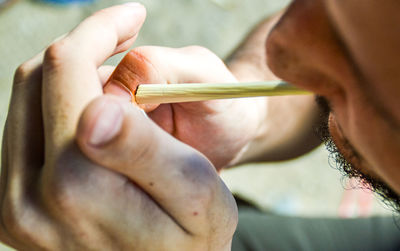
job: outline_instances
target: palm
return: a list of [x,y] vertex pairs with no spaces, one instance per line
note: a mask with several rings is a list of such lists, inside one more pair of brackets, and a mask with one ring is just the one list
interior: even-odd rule
[[211,101],[192,103],[170,104],[165,104],[160,106],[155,110],[148,114],[159,126],[179,140],[193,147],[207,156],[210,160],[218,169],[229,164],[240,152],[251,138],[256,130],[255,116],[253,116],[251,106],[255,104],[252,100],[225,100],[221,101]]

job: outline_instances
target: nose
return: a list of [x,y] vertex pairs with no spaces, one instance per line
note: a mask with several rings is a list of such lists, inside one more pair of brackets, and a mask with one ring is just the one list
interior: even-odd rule
[[330,96],[334,93],[337,93],[341,87],[340,82],[337,76],[343,76],[350,73],[346,67],[347,61],[325,9],[323,0],[295,0],[289,7],[286,12],[270,33],[266,43],[267,59],[267,63],[271,70],[279,77],[300,87],[311,91],[323,96]]

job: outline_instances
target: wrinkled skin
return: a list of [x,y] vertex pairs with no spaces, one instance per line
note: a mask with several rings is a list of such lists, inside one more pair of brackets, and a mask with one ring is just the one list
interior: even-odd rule
[[351,1],[295,0],[270,34],[266,45],[267,49],[268,65],[276,75],[294,84],[323,96],[329,101],[332,109],[329,126],[332,138],[346,159],[362,172],[384,181],[396,192],[400,194],[400,154],[400,112],[399,108],[400,82],[400,64],[397,57],[399,53],[400,34],[397,32],[400,21],[398,0],[380,1]]
[[19,250],[229,250],[237,221],[237,209],[231,194],[219,177],[214,166],[198,151],[172,137],[153,122],[139,109],[122,98],[103,94],[103,85],[109,76],[110,68],[100,66],[107,58],[130,47],[134,41],[145,18],[145,9],[138,4],[116,6],[100,11],[84,21],[72,32],[52,44],[41,54],[21,65],[16,72],[11,102],[5,130],[2,151],[2,168],[0,196],[1,215],[0,234],[1,241]]

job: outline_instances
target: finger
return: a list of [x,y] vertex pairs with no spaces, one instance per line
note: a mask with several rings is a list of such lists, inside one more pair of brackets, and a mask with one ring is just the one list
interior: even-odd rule
[[[37,204],[32,203],[35,199],[35,192],[44,160],[44,141],[41,106],[42,72],[42,64],[43,52],[19,66],[15,74],[9,110],[4,134],[2,156],[1,204],[1,229],[6,232],[1,237],[8,235],[6,242],[20,249],[26,249],[25,244],[53,237],[51,229],[44,216],[37,213]],[[39,234],[45,232],[46,236]],[[30,231],[34,228],[37,231]]]
[[[219,83],[230,82],[235,82],[237,81],[233,75],[228,70],[222,60],[209,50],[203,47],[197,46],[190,46],[177,49],[173,48],[145,46],[135,49],[137,53],[148,59],[153,65],[167,81],[169,83],[180,83],[184,82],[187,83],[196,82],[200,83],[205,82],[215,82]],[[165,62],[166,58],[168,59],[168,63]]]
[[98,72],[100,81],[103,87],[105,85],[108,80],[115,69],[115,66],[108,65],[104,65],[104,66],[99,67]]
[[68,52],[69,56],[79,60],[86,59],[91,64],[95,63],[98,67],[107,59],[116,52],[121,52],[123,48],[126,49],[132,44],[145,20],[146,12],[144,6],[138,3],[129,3],[127,4],[114,6],[106,9],[101,10],[86,19],[68,35],[63,39],[66,47],[75,49]]
[[28,176],[38,171],[33,167],[40,167],[43,163],[43,131],[41,105],[42,71],[42,60],[43,54],[39,54],[21,65],[15,73],[14,82],[7,121],[7,137],[8,139],[7,146],[9,157],[12,161],[12,170],[9,169],[10,181],[25,181],[16,176]]
[[[91,103],[82,116],[77,133],[77,141],[82,151],[94,162],[123,174],[127,176],[151,196],[164,210],[166,214],[170,216],[184,229],[191,234],[200,235],[208,231],[217,217],[221,216],[221,211],[228,209],[222,219],[232,220],[232,212],[228,212],[234,203],[228,190],[220,179],[214,168],[206,158],[192,148],[176,140],[157,126],[136,107],[115,97],[105,96]],[[229,222],[219,221],[222,226]]]
[[[123,96],[121,90],[127,90],[131,93],[135,93],[136,89],[139,84],[154,83],[177,83],[228,82],[235,82],[237,81],[219,58],[207,49],[197,46],[192,46],[178,49],[152,46],[146,46],[137,48],[129,52],[119,64],[106,85],[105,92]],[[139,105],[147,111],[154,110],[158,105]]]
[[50,46],[45,54],[43,76],[43,112],[47,150],[52,152],[54,157],[58,155],[53,150],[61,150],[61,146],[73,139],[79,116],[85,106],[94,98],[102,94],[102,88],[97,69],[106,59],[121,49],[119,46],[129,40],[133,42],[132,38],[135,37],[143,23],[146,15],[144,7],[139,4],[127,4],[113,7],[99,11],[84,21],[67,36]]

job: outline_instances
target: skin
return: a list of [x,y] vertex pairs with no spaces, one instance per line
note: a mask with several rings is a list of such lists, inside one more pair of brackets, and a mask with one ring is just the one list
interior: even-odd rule
[[[313,130],[313,125],[319,123],[319,111],[312,96],[290,96],[275,98],[255,98],[224,100],[215,100],[203,102],[141,106],[148,114],[151,119],[172,136],[202,152],[214,164],[217,169],[248,162],[273,161],[283,160],[296,157],[310,150],[321,143]],[[269,32],[282,14],[278,13],[255,28],[246,39],[227,60],[227,66],[209,50],[196,46],[177,49],[148,46],[136,48],[127,54],[114,71],[105,87],[105,92],[126,98],[135,104],[133,94],[138,84],[155,83],[198,83],[207,82],[214,83],[274,80],[278,79],[269,69],[265,63],[266,58],[265,41]],[[168,65],[164,62],[168,57]],[[293,107],[299,108],[293,111]]]
[[[395,192],[400,193],[400,173],[398,167],[400,163],[400,122],[399,102],[400,86],[399,63],[395,55],[399,53],[397,45],[400,41],[400,35],[394,31],[400,19],[397,13],[399,6],[397,1],[391,0],[382,2],[366,1],[361,5],[356,1],[324,1],[298,0],[293,2],[268,37],[267,50],[268,64],[272,71],[280,77],[298,86],[314,92],[326,98],[332,109],[329,126],[332,138],[344,156],[355,168],[388,184]],[[358,18],[353,18],[356,12]]]
[[[0,235],[2,241],[20,250],[47,249],[51,250],[68,249],[96,250],[101,249],[174,250],[228,250],[237,221],[236,207],[229,192],[218,177],[215,168],[251,161],[291,158],[305,152],[319,143],[310,137],[311,125],[318,122],[316,104],[309,98],[299,97],[293,98],[249,99],[243,103],[227,102],[145,107],[154,122],[129,103],[132,97],[119,83],[110,86],[113,80],[122,81],[118,75],[109,76],[114,69],[99,67],[106,58],[129,47],[133,42],[144,18],[143,9],[118,6],[101,12],[88,19],[65,38],[53,44],[46,50],[44,60],[39,56],[25,63],[17,70],[3,144],[0,199],[2,208]],[[398,122],[398,95],[396,49],[398,34],[391,30],[398,21],[396,14],[399,5],[393,0],[377,5],[371,0],[361,7],[354,1],[327,1],[295,0],[285,13],[260,25],[229,59],[228,68],[210,52],[198,47],[175,49],[156,47],[136,48],[143,67],[140,72],[150,81],[153,77],[161,82],[208,82],[268,80],[277,76],[325,97],[331,103],[330,130],[336,143],[347,158],[358,168],[385,181],[398,192],[399,137]],[[240,130],[251,130],[236,118],[243,107],[254,112],[253,132],[238,138]],[[209,144],[216,131],[222,132],[221,138]],[[228,149],[215,154],[207,150],[213,147]],[[105,91],[119,96],[103,95],[102,85],[109,80]],[[191,119],[206,122],[195,129]],[[215,167],[194,148],[200,150],[214,163]],[[354,149],[344,149],[347,140]],[[109,130],[107,121],[117,126]],[[172,59],[166,65],[162,58]],[[357,20],[350,17],[358,12]],[[144,71],[152,66],[154,71]],[[233,122],[234,130],[229,127]]]
[[[315,97],[311,96],[287,96],[264,98],[265,104],[259,132],[256,136],[252,138],[244,152],[235,164],[239,164],[252,162],[280,161],[298,157],[320,145],[321,141],[315,133],[314,127],[322,122],[319,115],[321,112],[315,101]],[[231,72],[242,82],[275,80],[279,79],[271,70],[266,63],[269,59],[267,56],[265,42],[271,31],[282,16],[283,11],[268,18],[255,27],[227,60],[227,65]]]
[[[217,175],[216,169],[248,159],[257,159],[265,149],[270,149],[273,157],[282,142],[297,142],[286,149],[301,149],[298,144],[307,138],[294,133],[284,134],[281,128],[310,131],[308,118],[313,118],[311,101],[284,99],[285,109],[289,110],[290,104],[304,104],[304,112],[297,112],[300,123],[286,127],[288,116],[283,116],[264,127],[265,114],[281,114],[279,104],[264,98],[218,101],[145,107],[151,120],[140,110],[131,104],[132,96],[119,82],[140,75],[142,82],[229,82],[259,77],[246,71],[253,68],[253,73],[259,72],[259,59],[251,56],[253,52],[246,49],[250,43],[255,48],[265,50],[262,41],[266,39],[263,25],[238,50],[229,62],[230,71],[215,55],[206,49],[195,46],[178,49],[155,47],[138,47],[128,63],[134,63],[139,71],[127,76],[112,67],[100,65],[109,57],[130,47],[144,19],[144,11],[142,6],[118,6],[98,12],[86,20],[67,36],[54,43],[42,53],[20,66],[16,73],[11,102],[3,139],[0,202],[2,210],[0,230],[1,241],[20,250],[62,250],[66,249],[89,250],[125,249],[130,250],[228,250],[237,224],[237,208],[230,193]],[[265,131],[273,135],[268,144],[262,143]],[[201,151],[216,165],[214,166],[199,152],[181,141],[186,142]],[[282,151],[280,157],[291,156],[289,151]],[[165,64],[162,58],[170,58],[169,64]],[[280,124],[281,131],[271,131]],[[102,95],[104,86],[104,92],[117,95]],[[284,140],[275,135],[285,135]],[[111,123],[115,128],[107,128]]]
[[[238,158],[248,142],[258,134],[260,130],[258,126],[264,113],[265,99],[257,99],[253,98],[245,100],[214,100],[205,102],[155,105],[142,106],[147,112],[150,118],[169,134],[200,151],[208,157],[218,170],[229,165]],[[105,92],[120,96],[126,96],[128,100],[131,100],[138,84],[155,83],[211,83],[238,82],[235,77],[217,56],[205,48],[193,46],[178,49],[148,46],[136,48],[127,54],[112,74],[105,87]],[[232,117],[232,111],[235,111],[236,115]],[[168,65],[164,62],[168,58]]]
[[121,98],[103,94],[103,85],[111,69],[99,67],[107,58],[130,47],[134,41],[145,18],[145,8],[137,4],[116,6],[101,11],[88,18],[69,34],[55,42],[41,54],[21,65],[16,73],[9,113],[5,130],[2,152],[0,239],[3,242],[19,250],[229,250],[237,221],[237,209],[231,194],[219,177],[214,166],[198,151],[172,137],[153,122],[138,108]]

